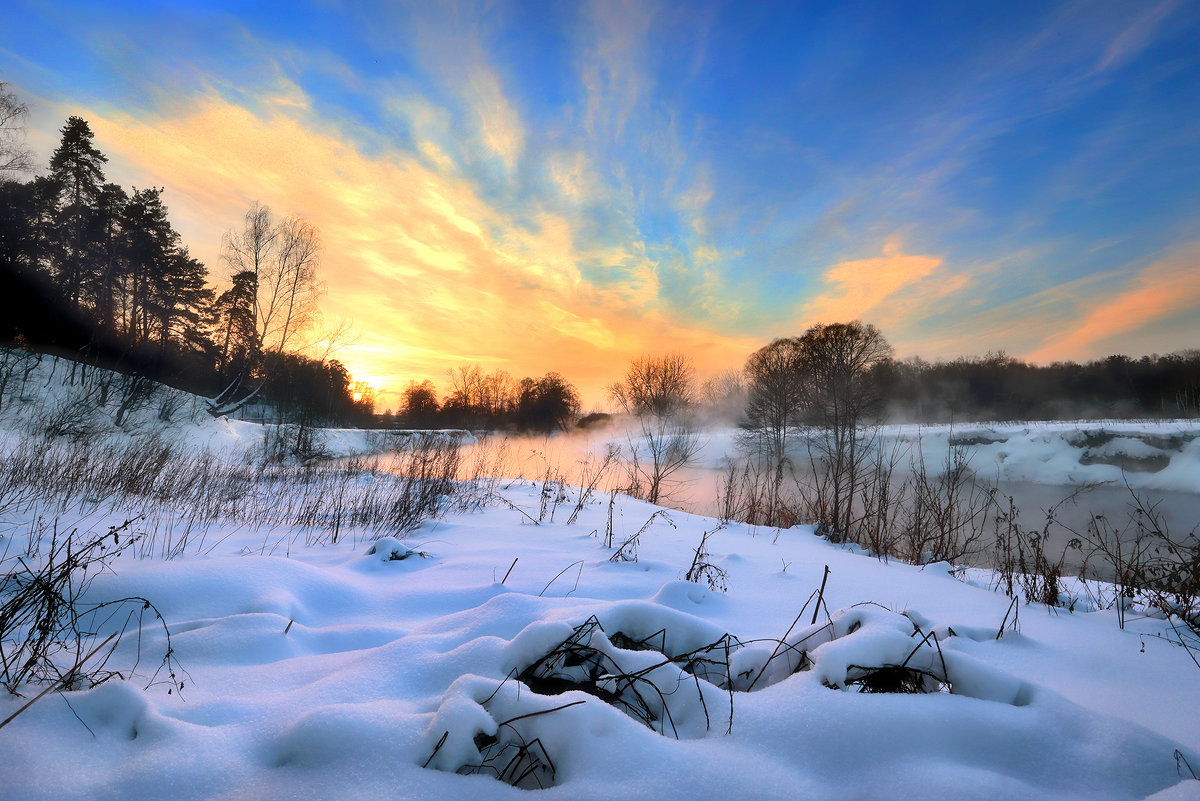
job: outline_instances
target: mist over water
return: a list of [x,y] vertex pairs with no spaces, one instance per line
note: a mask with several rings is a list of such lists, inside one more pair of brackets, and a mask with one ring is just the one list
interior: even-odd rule
[[[1028,461],[1047,463],[1036,479],[1006,477],[1005,465],[1011,466],[1024,444],[1005,451],[985,434],[976,445],[963,445],[976,486],[995,489],[996,506],[988,511],[989,519],[1013,506],[1021,529],[1046,532],[1047,550],[1055,560],[1062,553],[1065,572],[1097,574],[1097,565],[1085,565],[1082,551],[1067,546],[1071,539],[1085,532],[1093,515],[1101,517],[1124,537],[1132,534],[1131,487],[1149,501],[1174,537],[1194,531],[1200,522],[1200,482],[1176,481],[1167,486],[1134,473],[1128,487],[1124,475],[1115,467],[1099,473],[1056,466],[1065,456],[1054,451],[1028,454]],[[633,448],[644,448],[637,426],[617,421],[601,429],[544,436],[489,435],[464,446],[463,461],[490,465],[498,477],[561,480],[572,487],[590,483],[611,449],[619,454],[596,483],[597,491],[627,491],[630,485],[627,460]],[[688,433],[699,446],[695,458],[666,481],[658,505],[688,513],[712,517],[720,516],[722,490],[731,464],[739,467],[755,457],[739,429],[716,422],[713,427]],[[972,442],[971,435],[954,440],[954,429],[946,426],[892,426],[884,430],[885,447],[898,449],[897,482],[911,473],[915,460],[923,458],[927,469],[935,476],[945,465],[948,441]],[[802,444],[791,448],[791,474],[784,482],[790,490],[801,493],[813,477],[806,446]],[[1048,425],[1046,434],[1029,436],[1036,445],[1053,436],[1069,439],[1077,432],[1095,432],[1099,423]],[[992,567],[991,534],[987,534],[979,551],[964,560],[973,566]],[[1103,425],[1136,428],[1136,424],[1114,421]],[[979,426],[961,426],[958,431],[974,432]],[[1047,527],[1047,513],[1052,509],[1054,521]]]

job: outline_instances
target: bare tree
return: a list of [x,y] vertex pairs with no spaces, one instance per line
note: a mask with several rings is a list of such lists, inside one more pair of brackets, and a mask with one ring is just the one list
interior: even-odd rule
[[675,416],[692,406],[696,402],[695,369],[690,358],[677,352],[660,356],[642,355],[631,362],[624,379],[609,386],[609,395],[626,413],[642,417],[649,415],[654,417],[667,418]]
[[779,338],[749,356],[745,369],[749,382],[743,425],[761,444],[774,465],[781,466],[784,460],[789,437],[802,423],[801,416],[805,399],[805,379],[807,370],[800,338]]
[[822,521],[836,538],[844,535],[853,522],[853,504],[868,452],[864,446],[865,428],[872,414],[879,408],[881,399],[875,379],[874,368],[890,359],[893,349],[874,325],[854,321],[849,323],[819,324],[809,329],[798,341],[804,369],[804,395],[805,421],[816,425],[823,434],[815,443],[823,463],[819,467],[818,486],[823,487],[822,505],[828,518]]
[[268,268],[260,279],[259,306],[262,311],[261,332],[264,349],[281,352],[287,349],[297,335],[311,324],[317,317],[317,302],[322,290],[317,278],[321,247],[319,234],[315,226],[297,215],[290,215],[275,226],[274,246],[275,258],[268,262]]
[[33,167],[32,155],[25,143],[25,125],[24,120],[28,112],[28,106],[19,100],[18,96],[9,90],[6,82],[0,81],[0,180],[16,174],[31,171]]
[[629,434],[627,469],[632,493],[656,504],[665,495],[668,483],[677,480],[676,476],[694,461],[703,444],[682,417],[696,402],[695,370],[689,357],[679,354],[668,354],[657,357],[643,355],[632,361],[623,379],[609,387],[610,397],[628,414],[634,416],[638,426]]
[[726,370],[709,378],[702,383],[699,391],[700,401],[703,405],[707,414],[726,421],[736,420],[742,413],[747,399],[747,388],[743,370]]
[[[314,323],[318,315],[317,304],[322,289],[317,277],[321,248],[319,233],[313,225],[295,214],[276,222],[267,206],[255,202],[246,213],[241,231],[229,231],[224,235],[222,256],[235,280],[249,285],[241,296],[249,307],[242,312],[249,320],[248,328],[253,338],[246,351],[260,358],[264,355],[294,350],[297,338]],[[209,412],[215,416],[222,416],[237,410],[257,395],[263,384],[261,375],[252,390],[246,388],[255,360],[247,360],[246,365],[216,398],[209,400]]]
[[507,371],[498,369],[483,377],[480,384],[481,404],[481,411],[494,422],[509,413],[516,404],[518,389],[517,383]]
[[233,274],[252,273],[255,278],[253,314],[259,349],[264,352],[283,352],[316,317],[316,306],[321,290],[316,274],[322,248],[316,227],[296,214],[275,222],[269,207],[255,202],[245,215],[242,231],[228,231],[224,236],[222,257]]
[[695,430],[681,422],[666,418],[649,416],[639,418],[639,426],[628,436],[626,469],[630,484],[629,492],[655,505],[671,496],[672,485],[680,480],[680,474],[693,464],[704,444]]
[[464,427],[471,427],[478,424],[481,415],[480,411],[483,405],[484,387],[484,373],[478,364],[471,365],[464,364],[446,371],[450,382],[450,391],[443,403],[443,410],[457,419],[457,423]]

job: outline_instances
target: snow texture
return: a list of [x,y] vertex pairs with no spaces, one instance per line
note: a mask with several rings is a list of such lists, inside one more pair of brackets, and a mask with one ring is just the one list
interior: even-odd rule
[[[710,519],[673,512],[676,527],[654,526],[642,535],[636,562],[613,563],[598,534],[608,525],[608,496],[590,501],[575,524],[535,523],[541,492],[532,482],[515,481],[500,490],[505,501],[431,520],[406,537],[344,536],[338,545],[305,546],[303,533],[221,524],[204,552],[186,550],[172,559],[123,557],[87,589],[91,599],[144,595],[162,612],[188,683],[181,694],[145,686],[146,668],[90,690],[47,696],[0,730],[0,796],[8,801],[243,799],[526,798],[497,772],[548,799],[1069,799],[1200,799],[1186,764],[1200,768],[1200,672],[1161,618],[1132,616],[1121,631],[1112,610],[1069,613],[1032,604],[1021,608],[1019,630],[997,635],[1010,599],[949,575],[947,567],[888,564],[828,543],[806,526],[778,532],[731,524],[709,537],[712,560],[729,573],[727,594],[681,580],[702,533],[717,527]],[[1170,466],[1154,474],[1166,485],[1196,484],[1200,446],[1187,424],[1111,424],[1103,444],[1068,426],[991,426],[977,430],[1002,468],[1033,482],[1051,469],[1117,470],[1109,464],[1080,465],[1082,453],[1145,458],[1151,449],[1170,453]],[[158,433],[186,447],[240,458],[263,433],[253,424],[195,416]],[[638,530],[657,509],[621,496],[612,509],[617,542]],[[35,521],[32,513],[5,515],[2,544],[21,549]],[[361,433],[327,432],[327,444],[342,454],[370,448]],[[146,628],[140,645],[147,654],[165,647],[161,630]],[[566,642],[593,661],[545,659]],[[120,515],[99,503],[88,514],[97,527]],[[0,720],[15,712],[24,699],[0,696]],[[261,543],[289,536],[292,544],[269,554]],[[129,663],[135,643],[127,637],[116,652]],[[935,450],[946,431],[922,432]],[[635,689],[652,716],[638,718]],[[7,439],[19,437],[9,411]],[[813,597],[829,567],[824,596]]]

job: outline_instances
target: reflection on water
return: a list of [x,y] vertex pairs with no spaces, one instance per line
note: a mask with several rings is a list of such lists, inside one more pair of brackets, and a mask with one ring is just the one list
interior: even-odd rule
[[[634,448],[645,446],[634,435],[607,428],[604,432],[546,437],[517,437],[498,435],[480,438],[463,449],[464,470],[469,474],[536,480],[560,480],[571,485],[595,486],[598,491],[627,491],[631,481],[625,462]],[[1127,536],[1133,533],[1130,489],[1118,480],[1088,487],[1081,492],[1079,485],[1000,480],[984,483],[996,489],[997,507],[990,515],[1009,509],[1009,497],[1018,513],[1018,523],[1024,530],[1048,531],[1048,552],[1055,558],[1065,552],[1064,567],[1071,574],[1084,567],[1082,551],[1067,547],[1071,539],[1086,531],[1091,516],[1102,516],[1112,528]],[[746,459],[735,431],[714,431],[695,434],[702,446],[694,464],[672,476],[659,499],[659,505],[705,516],[719,517],[721,492],[730,462]],[[1200,521],[1200,493],[1175,490],[1147,490],[1138,492],[1152,504],[1174,537],[1192,532]],[[804,459],[798,458],[788,479],[788,487],[794,491],[810,484],[811,473]],[[986,548],[967,561],[980,566],[991,566],[993,557]],[[986,476],[993,467],[981,458],[970,465],[978,476]],[[608,451],[617,449],[622,457],[601,472]],[[1046,520],[1048,511],[1054,510],[1054,522],[1047,529]]]

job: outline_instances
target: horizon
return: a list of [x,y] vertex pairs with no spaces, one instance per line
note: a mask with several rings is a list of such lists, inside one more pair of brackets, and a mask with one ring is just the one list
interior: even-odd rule
[[1200,159],[1200,7],[1171,0],[1151,5],[1064,3],[1028,8],[929,5],[903,12],[881,1],[845,6],[494,3],[391,6],[334,13],[307,6],[281,20],[268,7],[16,5],[0,38],[0,77],[30,106],[27,140],[43,172],[65,118],[76,113],[91,124],[111,182],[165,187],[172,220],[215,282],[224,281],[219,242],[254,201],[308,218],[323,234],[326,320],[350,319],[360,338],[337,355],[355,377],[387,392],[379,406],[390,407],[409,380],[431,379],[443,393],[447,370],[468,362],[520,376],[556,371],[578,386],[588,408],[604,403],[603,390],[641,353],[683,352],[693,357],[702,376],[741,366],[749,354],[776,337],[798,335],[814,323],[860,319],[878,326],[900,357],[944,359],[999,350],[1035,363],[1182,351],[1200,347]]

